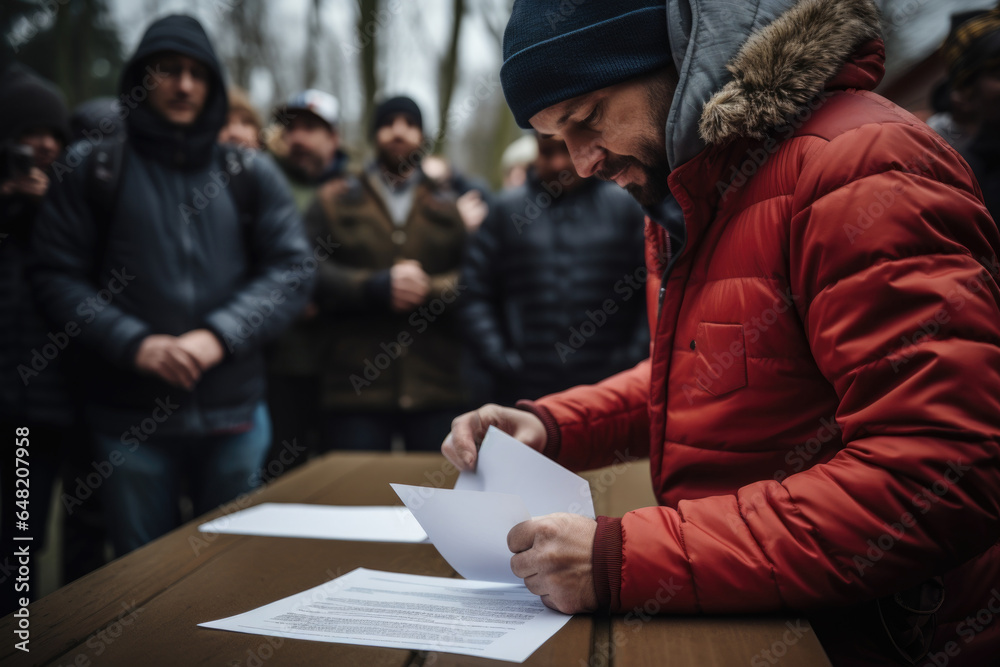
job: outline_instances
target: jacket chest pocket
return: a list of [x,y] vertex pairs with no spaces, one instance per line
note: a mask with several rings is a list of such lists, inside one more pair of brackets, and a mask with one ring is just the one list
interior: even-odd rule
[[702,322],[698,325],[694,342],[694,348],[696,353],[695,378],[697,385],[702,389],[715,396],[720,396],[747,386],[746,349],[743,324],[722,324]]

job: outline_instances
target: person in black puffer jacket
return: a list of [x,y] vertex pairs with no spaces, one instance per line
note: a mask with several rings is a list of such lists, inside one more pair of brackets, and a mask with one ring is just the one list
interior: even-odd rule
[[[8,443],[16,437],[20,446],[27,442],[28,456],[17,455],[24,463],[15,465],[13,449],[0,465],[0,490],[3,508],[0,526],[0,616],[16,610],[19,598],[39,599],[36,570],[15,590],[14,574],[18,564],[13,554],[26,542],[14,542],[15,536],[31,538],[34,551],[43,549],[52,488],[61,458],[69,447],[79,446],[72,437],[78,416],[59,354],[59,345],[70,341],[64,332],[49,327],[39,311],[25,275],[30,264],[29,238],[43,198],[51,182],[51,165],[67,143],[67,109],[60,92],[50,83],[17,64],[0,73],[0,155],[0,432]],[[28,529],[15,531],[15,520],[27,519]],[[17,477],[17,470],[30,471],[28,477]],[[23,500],[26,493],[30,495],[30,505]]]
[[[149,27],[121,78],[121,100],[127,109],[124,149],[112,207],[94,204],[93,174],[101,171],[88,163],[56,169],[58,180],[42,210],[32,241],[39,262],[32,276],[43,306],[54,324],[76,323],[86,353],[80,355],[80,369],[87,387],[87,413],[101,458],[113,469],[103,484],[110,531],[119,556],[176,526],[180,483],[187,480],[197,515],[249,489],[268,447],[270,427],[266,406],[262,345],[280,333],[305,305],[312,280],[300,267],[309,255],[300,217],[278,168],[263,154],[243,154],[243,164],[234,164],[233,153],[218,146],[215,140],[228,114],[222,68],[201,25],[191,17],[175,15],[158,20]],[[107,155],[96,149],[78,154]]]
[[461,317],[465,337],[475,356],[493,374],[493,401],[509,406],[519,399],[532,399],[580,384],[592,383],[631,367],[648,356],[649,341],[645,307],[644,218],[642,210],[628,194],[613,185],[577,176],[564,142],[539,138],[539,154],[526,184],[496,197],[487,218],[468,245],[461,282],[468,286]]

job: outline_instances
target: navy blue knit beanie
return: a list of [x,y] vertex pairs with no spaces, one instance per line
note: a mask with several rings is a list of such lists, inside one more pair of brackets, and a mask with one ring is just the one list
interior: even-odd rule
[[383,101],[376,107],[371,128],[372,137],[382,127],[391,123],[397,114],[407,114],[415,125],[423,132],[422,115],[420,108],[414,100],[405,96],[398,96]]
[[503,47],[504,62],[500,74],[505,96],[519,126],[529,128],[529,119],[537,113],[555,104],[653,71],[671,63],[666,21],[666,1],[662,0],[516,0],[504,34]]

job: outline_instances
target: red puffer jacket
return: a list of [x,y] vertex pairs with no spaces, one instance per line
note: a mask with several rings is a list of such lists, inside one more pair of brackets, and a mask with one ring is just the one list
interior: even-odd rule
[[[596,386],[575,388],[526,406],[544,419],[550,435],[547,453],[573,469],[599,467],[628,456],[650,455],[653,486],[662,506],[632,511],[620,520],[600,518],[594,552],[595,582],[600,600],[615,612],[642,608],[653,600],[668,614],[844,609],[824,618],[855,643],[856,624],[881,625],[860,611],[874,601],[943,574],[945,592],[932,648],[952,665],[994,665],[1000,646],[1000,295],[998,287],[1000,236],[967,165],[927,126],[871,91],[884,75],[883,42],[873,39],[852,54],[814,100],[785,126],[769,127],[764,139],[735,139],[722,116],[743,102],[730,96],[727,109],[707,107],[701,128],[711,147],[673,172],[669,185],[684,209],[688,238],[657,303],[666,237],[658,225],[647,225],[653,348],[651,359]],[[744,52],[735,72],[756,62]]]

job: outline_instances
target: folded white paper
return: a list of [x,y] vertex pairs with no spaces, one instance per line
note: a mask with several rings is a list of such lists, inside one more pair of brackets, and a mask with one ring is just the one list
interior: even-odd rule
[[480,448],[476,471],[461,471],[454,490],[481,491],[514,494],[520,496],[533,518],[554,513],[565,512],[596,518],[590,486],[587,481],[497,428],[490,426]]
[[427,541],[427,535],[407,508],[395,506],[335,506],[283,503],[265,503],[215,519],[199,526],[199,531],[210,533],[229,533],[250,535],[389,542],[416,543]]
[[568,512],[596,518],[588,482],[491,425],[481,445],[476,472],[462,472],[453,490],[397,484],[391,486],[428,535],[430,541],[453,568],[466,579],[510,583],[522,583],[509,569],[511,553],[507,547],[506,537],[512,527],[530,518],[558,512]]
[[548,609],[524,587],[482,582],[373,571],[360,568],[327,583],[237,616],[199,624],[203,627],[262,635],[369,646],[429,651],[441,651],[507,661],[523,662],[572,618]]
[[507,547],[507,534],[515,525],[532,518],[519,496],[508,494],[456,490],[393,484],[391,486],[426,532],[430,541],[454,570],[467,579],[516,584],[522,584],[522,580],[513,574],[510,567],[511,553]]

